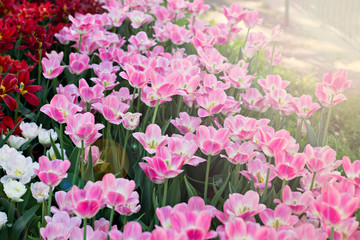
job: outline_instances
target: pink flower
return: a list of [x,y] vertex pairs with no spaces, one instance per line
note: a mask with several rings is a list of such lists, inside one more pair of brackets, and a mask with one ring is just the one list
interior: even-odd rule
[[238,23],[242,20],[243,20],[247,13],[246,10],[245,12],[240,4],[241,3],[232,3],[229,8],[224,7],[221,9],[223,13],[229,22],[229,23],[234,24]]
[[250,88],[246,90],[246,93],[241,93],[240,95],[243,102],[248,109],[261,112],[265,112],[270,106],[270,103],[264,97],[257,88]]
[[71,73],[78,75],[80,74],[87,69],[90,68],[89,63],[90,59],[88,55],[86,55],[78,53],[70,53],[69,58],[69,64],[68,68]]
[[65,212],[57,212],[59,213],[55,213],[53,217],[45,216],[45,219],[47,223],[46,226],[40,229],[40,234],[43,238],[44,239],[69,239],[70,235],[71,232],[73,228],[77,228],[79,227],[81,223],[81,219],[77,217],[71,217]]
[[155,124],[151,124],[147,126],[145,133],[137,132],[138,133],[133,133],[133,137],[139,141],[148,153],[152,154],[156,152],[157,148],[159,148],[165,145],[166,144],[167,136],[162,136],[160,127]]
[[321,221],[328,225],[333,226],[341,222],[341,221],[349,219],[359,207],[359,198],[353,196],[347,192],[341,192],[337,189],[329,184],[323,187],[321,195],[315,200],[313,200],[310,206],[312,208],[312,212],[320,217]]
[[206,155],[210,155],[214,156],[220,153],[227,145],[229,141],[229,137],[230,133],[228,129],[222,128],[221,128],[217,130],[213,127],[211,126],[209,127],[201,125],[196,130],[196,141],[198,145],[202,152]]
[[144,51],[157,44],[156,43],[154,40],[150,40],[147,35],[146,32],[142,31],[141,31],[136,34],[137,35],[133,35],[129,38],[128,42],[134,47],[140,51]]
[[273,110],[279,110],[281,114],[286,115],[290,115],[294,110],[293,105],[292,107],[293,97],[289,94],[287,93],[285,89],[274,89],[276,90],[271,90],[267,95],[271,104],[272,104],[273,108]]
[[102,130],[100,129],[104,128],[104,124],[95,124],[95,119],[92,113],[87,112],[83,114],[76,114],[73,116],[68,116],[66,120],[67,125],[65,128],[65,132],[71,139],[78,148],[81,148],[81,142],[84,141],[84,147],[88,147],[103,135],[97,131]]
[[137,70],[132,66],[128,64],[125,64],[124,68],[125,72],[121,72],[120,75],[123,78],[129,81],[130,85],[135,88],[141,88],[145,86],[147,84],[148,80],[148,79],[144,72],[142,71]]
[[315,103],[313,103],[312,98],[311,96],[307,95],[303,95],[299,98],[293,98],[291,105],[292,105],[295,111],[299,118],[307,118],[309,117],[315,112],[319,109],[321,108],[319,104]]
[[116,96],[112,95],[108,95],[108,96],[102,99],[101,98],[101,102],[93,104],[93,108],[100,112],[104,117],[106,120],[114,124],[118,125],[122,122],[122,118],[127,110],[128,110],[130,106],[118,100]]
[[258,83],[266,93],[268,93],[272,90],[279,89],[285,89],[290,83],[289,81],[283,80],[282,80],[281,76],[277,75],[266,75],[268,76],[264,79],[258,79]]
[[171,152],[176,155],[182,156],[186,156],[184,163],[192,166],[196,166],[200,163],[206,161],[205,159],[195,156],[194,156],[198,148],[198,146],[195,140],[195,135],[189,132],[184,137],[179,135],[172,135],[172,137],[168,138],[168,147]]
[[47,58],[42,58],[41,62],[43,70],[43,76],[48,79],[53,79],[57,77],[61,74],[65,67],[66,66],[60,66],[60,64],[63,58],[63,52],[61,52],[58,54],[54,51],[52,51],[51,54],[46,53]]
[[[106,240],[107,238],[107,234],[104,232],[100,230],[96,230],[94,231],[92,227],[89,225],[87,225],[86,228],[86,239],[89,240]],[[70,237],[71,235],[70,239],[75,240],[80,240],[84,239],[84,228],[74,228],[71,230]],[[114,230],[116,230],[115,228]]]
[[200,15],[204,13],[209,9],[210,9],[210,5],[206,4],[204,4],[204,0],[195,0],[192,2],[187,2],[187,9],[189,10],[190,14],[195,15]]
[[138,125],[139,125],[141,113],[132,113],[128,112],[123,115],[123,119],[122,123],[124,128],[128,130],[135,130]]
[[210,205],[205,205],[205,204],[204,200],[200,197],[191,197],[188,201],[188,203],[180,203],[175,205],[173,209],[174,211],[189,212],[194,212],[199,213],[203,211],[209,212],[212,218],[215,217],[217,210],[214,206]]
[[342,163],[344,171],[348,179],[352,180],[356,186],[360,186],[360,160],[358,160],[351,162],[351,161],[348,157],[344,156],[342,160]]
[[309,190],[303,193],[297,192],[292,192],[289,186],[287,185],[283,188],[282,195],[282,201],[278,200],[280,199],[275,199],[274,201],[275,203],[284,204],[290,207],[293,213],[299,215],[307,210],[309,204],[312,199],[312,194]]
[[323,83],[317,83],[316,89],[315,93],[322,106],[327,107],[331,106],[330,105],[334,106],[343,101],[347,99],[346,98],[343,94],[337,94],[335,95],[330,92],[333,91],[326,88],[325,88]]
[[283,151],[282,151],[275,153],[275,171],[277,175],[280,179],[289,181],[290,180],[300,175],[305,171],[304,166],[305,166],[306,158],[305,154],[301,153],[299,153],[294,156],[290,154]]
[[103,194],[106,200],[106,204],[116,207],[122,205],[124,205],[130,197],[135,188],[135,183],[133,180],[129,180],[122,178],[115,178],[115,176],[111,173],[105,174],[102,180],[102,186]]
[[116,74],[112,73],[102,72],[98,78],[89,78],[96,84],[102,86],[106,89],[104,90],[110,90],[114,88],[115,86],[119,84],[119,82],[116,82]]
[[178,235],[183,235],[187,239],[201,240],[202,239],[209,239],[213,238],[217,236],[216,232],[210,230],[211,219],[211,215],[207,211],[195,212],[189,211],[191,212],[185,212],[175,211],[170,217],[171,226]]
[[105,89],[101,86],[100,85],[96,85],[93,87],[89,87],[85,79],[81,78],[79,81],[79,93],[82,100],[83,101],[86,103],[91,103],[103,97],[104,95],[103,93]]
[[[264,154],[270,157],[273,157],[278,152],[282,152],[287,150],[290,146],[292,137],[291,137],[289,132],[283,129],[278,131],[274,133],[269,131],[265,131],[268,129],[266,128],[261,128],[260,132],[261,140],[261,149],[263,150]],[[298,145],[295,144],[297,147],[298,149]]]
[[103,193],[101,185],[88,181],[83,189],[79,189],[75,184],[70,191],[71,201],[73,208],[74,213],[78,216],[82,218],[86,218],[88,219],[94,217],[99,210],[103,207],[105,200],[103,197]]
[[351,87],[352,85],[352,81],[348,80],[347,79],[347,74],[346,70],[342,69],[340,69],[334,74],[333,74],[331,69],[329,73],[325,73],[323,76],[323,87],[329,90],[331,94],[335,95],[342,92],[347,88]]
[[132,192],[130,196],[127,200],[124,205],[120,205],[115,208],[115,211],[122,215],[128,216],[138,212],[139,211],[141,207],[139,204],[139,194],[135,191],[133,192]]
[[170,22],[166,24],[165,28],[168,33],[169,33],[170,39],[174,44],[179,45],[190,42],[190,38],[192,37],[193,33],[189,30],[184,26],[181,27],[175,24],[173,24]]
[[235,88],[244,89],[248,89],[251,85],[253,78],[254,80],[255,75],[247,75],[248,71],[247,70],[248,64],[244,64],[246,65],[240,66],[236,65],[232,66],[224,72],[224,77],[219,77],[225,81],[230,82]]
[[140,223],[133,221],[132,222],[128,222],[124,227],[124,230],[120,239],[126,240],[130,240],[134,239],[139,240],[145,240],[149,239],[150,235],[150,233],[148,232],[142,232],[142,229]]
[[97,163],[99,159],[100,161],[100,152],[99,147],[95,146],[93,146],[85,148],[85,153],[84,160],[85,164],[87,162],[89,157],[90,149],[91,147],[91,154],[93,165],[94,167]]
[[325,172],[334,170],[336,168],[341,165],[341,161],[336,161],[336,151],[335,151],[328,146],[322,147],[313,147],[309,144],[305,147],[304,152],[306,156],[306,164],[310,171],[319,173],[320,172]]
[[245,220],[248,220],[266,209],[266,206],[263,204],[259,204],[259,197],[258,193],[250,190],[243,195],[236,193],[230,194],[228,200],[225,201],[223,211],[224,212],[218,211],[216,215],[219,220],[224,223],[235,218],[241,218]]
[[295,232],[298,239],[305,239],[309,240],[312,239],[321,240],[325,240],[327,239],[327,235],[325,231],[324,230],[319,228],[315,228],[313,224],[309,223],[304,223],[294,229],[294,233]]
[[156,155],[153,157],[144,157],[144,159],[147,163],[142,162],[138,163],[150,180],[157,184],[164,183],[166,179],[175,177],[184,171],[180,169],[183,168],[182,167],[186,158],[186,156],[177,155],[173,155],[169,149],[164,147],[156,149]]
[[201,108],[199,108],[198,113],[199,117],[203,117],[212,116],[220,112],[225,106],[225,102],[227,98],[227,96],[223,89],[217,89],[215,90],[208,92],[210,93],[205,93],[198,96],[197,101],[197,102]]
[[258,24],[261,25],[263,21],[261,20],[263,19],[259,19],[259,12],[257,11],[246,11],[243,19],[245,24],[247,28],[252,28],[256,25]]
[[257,223],[252,222],[248,221],[246,223],[243,219],[239,218],[234,219],[234,220],[226,222],[224,226],[219,226],[217,229],[218,235],[219,233],[220,240],[243,239],[247,239],[260,240],[267,239],[267,237],[268,231],[266,227],[261,226]]
[[259,125],[257,120],[253,118],[249,118],[239,114],[234,116],[229,116],[225,119],[224,124],[224,128],[228,128],[230,131],[231,139],[234,141],[239,143],[245,140],[249,140],[258,130]]
[[142,25],[147,22],[148,23],[152,21],[153,21],[153,17],[151,15],[145,14],[145,13],[141,11],[134,10],[127,13],[127,16],[131,23],[131,26],[135,29],[137,29]]
[[199,57],[201,61],[209,72],[210,73],[216,74],[225,70],[230,66],[227,62],[226,64],[227,59],[219,53],[220,52],[213,47],[207,47],[203,48],[199,47],[197,50]]
[[237,164],[243,164],[248,162],[248,161],[253,159],[256,155],[254,151],[255,145],[251,142],[245,142],[242,144],[234,143],[232,142],[229,146],[225,148],[225,150],[227,155],[228,156],[220,154],[221,157],[225,157],[228,161],[236,165]]
[[270,49],[266,51],[266,57],[268,61],[269,65],[271,61],[271,57],[273,58],[272,61],[272,66],[276,66],[276,65],[280,64],[280,63],[282,59],[282,54],[277,51],[277,48],[276,50],[275,48],[273,53]]
[[264,224],[266,226],[272,226],[276,229],[288,229],[292,227],[299,220],[297,216],[292,216],[291,213],[291,208],[283,204],[279,204],[275,209],[276,210],[267,209],[263,211],[259,214],[261,220]]
[[110,73],[114,74],[118,72],[120,68],[121,67],[115,66],[114,67],[112,61],[104,60],[101,61],[99,65],[97,64],[92,64],[91,67],[93,68],[94,72],[97,76],[101,75],[101,73]]
[[273,42],[278,40],[280,37],[283,30],[282,30],[280,25],[278,24],[272,29],[271,36],[271,41],[273,41]]
[[73,207],[71,201],[71,197],[70,192],[58,191],[55,194],[55,198],[56,202],[59,207],[59,209],[54,206],[51,207],[51,212],[54,214],[64,211],[68,213],[69,214],[73,214]]
[[50,104],[43,105],[40,110],[51,118],[60,123],[64,123],[66,118],[73,115],[77,112],[83,110],[78,106],[69,101],[64,95],[60,94],[57,94],[51,99]]
[[201,118],[197,117],[190,116],[185,112],[180,112],[179,114],[179,118],[177,118],[174,120],[169,121],[178,129],[180,133],[185,134],[189,132],[193,132],[192,133],[196,130],[197,127],[201,125]]
[[42,182],[50,186],[54,187],[58,185],[63,179],[67,177],[67,173],[66,173],[69,168],[71,164],[68,160],[55,160],[51,161],[45,156],[41,156],[39,159],[39,169],[34,169],[35,174],[39,177]]

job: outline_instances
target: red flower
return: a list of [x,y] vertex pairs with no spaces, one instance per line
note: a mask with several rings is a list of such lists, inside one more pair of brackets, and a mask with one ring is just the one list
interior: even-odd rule
[[9,95],[8,94],[14,91],[14,87],[15,87],[17,83],[17,79],[15,75],[13,74],[7,74],[3,79],[1,75],[0,76],[0,102],[4,100],[6,104],[10,109],[12,111],[14,111],[17,105],[16,101]]
[[26,100],[26,101],[32,105],[36,106],[40,104],[40,102],[38,98],[34,93],[43,89],[43,87],[38,85],[31,85],[35,80],[36,79],[30,80],[29,79],[29,72],[24,70],[23,70],[19,72],[18,79],[18,83],[16,87],[15,85],[15,91],[21,93],[21,94]]
[[[5,116],[4,118],[3,116],[2,122],[0,124],[0,133],[4,134],[5,135],[9,133],[14,127],[14,126],[18,124],[22,119],[20,116],[15,123],[13,120],[13,119],[7,116]],[[19,126],[21,125],[19,124],[16,128],[12,134],[13,135],[17,135],[21,133],[22,131]]]

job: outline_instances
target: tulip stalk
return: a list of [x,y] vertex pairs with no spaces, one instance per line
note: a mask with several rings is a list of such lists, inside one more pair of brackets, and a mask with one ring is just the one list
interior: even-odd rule
[[257,51],[256,56],[255,66],[255,70],[254,73],[257,73],[258,63],[259,55],[259,51]]
[[141,88],[139,88],[138,91],[138,96],[137,103],[136,112],[139,112],[140,108],[140,106],[141,100],[140,102],[141,94]]
[[168,186],[168,179],[166,179],[164,184],[163,197],[162,202],[162,206],[165,207],[166,205],[167,194]]
[[311,183],[310,187],[310,191],[312,191],[314,185],[316,174],[316,172],[314,171]]
[[48,206],[47,215],[50,216],[51,216],[51,205],[53,192],[53,188],[51,185],[49,191],[48,205],[47,208]]
[[332,111],[334,96],[331,96],[330,104],[327,116],[326,123],[324,130],[323,134],[322,132],[321,146],[322,146],[326,145],[328,129],[330,121],[330,119]]
[[207,199],[208,187],[209,172],[210,168],[211,155],[208,155],[206,169],[205,183],[204,194],[204,199]]
[[61,156],[62,160],[64,160],[64,153],[63,138],[63,132],[64,132],[63,128],[63,124],[61,122],[60,124],[60,134],[59,138],[60,140]]
[[86,230],[87,222],[87,218],[84,218],[83,221],[83,240],[86,240]]
[[38,50],[39,57],[38,68],[38,85],[41,85],[41,71],[42,73],[41,69],[42,71],[41,66],[42,52],[41,45],[42,47],[42,43],[40,41],[40,46]]
[[274,42],[273,45],[271,56],[269,67],[269,74],[273,73],[272,72],[272,66],[274,54],[275,50],[276,42]]
[[[110,231],[112,226],[114,216],[115,210],[115,206],[113,206],[111,210],[111,213],[110,218],[108,231]],[[110,238],[108,235],[108,240]]]
[[129,132],[131,131],[127,130],[126,133],[124,145],[122,152],[121,163],[120,168],[122,170],[120,170],[122,174],[124,168],[125,162],[125,158],[126,150],[128,139],[130,135]]
[[154,124],[156,119],[156,115],[159,107],[160,99],[158,99],[155,107],[154,114],[153,112],[152,124]]
[[80,152],[84,160],[85,155],[84,157],[85,154],[84,153],[84,140],[82,140],[81,143],[81,148],[79,153],[78,154],[75,166],[74,174],[73,176],[73,180],[72,182],[74,186],[75,182],[76,176],[77,175],[79,163],[80,163]]
[[264,191],[262,195],[265,197],[266,197],[268,186],[269,177],[270,173],[270,168],[268,168],[267,171],[265,183],[265,186]]
[[283,179],[282,184],[281,191],[280,192],[281,196],[280,194],[280,199],[283,200],[282,198],[283,194],[284,187],[286,186],[287,182],[285,179]]
[[334,236],[334,227],[332,227],[331,230],[330,236],[330,240],[333,240]]
[[225,51],[226,50],[227,53],[230,38],[233,27],[233,24],[231,24],[229,33],[227,39]]
[[45,225],[45,217],[44,219],[46,208],[46,203],[45,198],[42,202],[42,222],[41,226],[44,227]]
[[82,38],[82,34],[80,34],[79,40],[78,51],[76,52],[80,53],[81,44]]

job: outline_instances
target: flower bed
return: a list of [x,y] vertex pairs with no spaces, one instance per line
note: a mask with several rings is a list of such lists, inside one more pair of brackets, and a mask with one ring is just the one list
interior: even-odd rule
[[[290,82],[272,74],[274,66],[281,63],[281,55],[276,49],[277,40],[281,37],[280,25],[275,26],[270,37],[256,30],[256,25],[263,24],[257,11],[245,10],[237,3],[221,9],[229,23],[212,25],[198,18],[210,8],[202,0],[188,1],[124,1],[109,0],[103,2],[51,1],[46,4],[3,2],[1,6],[1,52],[9,54],[0,58],[2,114],[0,149],[1,182],[0,215],[1,236],[7,239],[162,239],[317,239],[358,239],[359,177],[358,160],[352,163],[348,157],[337,160],[335,151],[327,145],[330,122],[334,106],[346,99],[343,93],[351,84],[344,69],[324,74],[323,81],[316,85],[317,104],[310,95],[293,96],[286,90]],[[260,61],[259,54],[266,51],[267,64]],[[239,31],[247,31],[246,37],[239,40]],[[316,114],[319,122],[311,121]]]

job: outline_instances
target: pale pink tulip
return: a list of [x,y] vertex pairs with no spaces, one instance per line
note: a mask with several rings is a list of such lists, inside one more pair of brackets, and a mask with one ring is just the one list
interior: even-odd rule
[[259,12],[257,11],[246,11],[245,15],[243,19],[245,24],[247,28],[252,28],[256,25],[261,25],[263,21],[259,17]]
[[123,121],[122,117],[123,117],[125,113],[129,108],[130,106],[118,100],[116,96],[112,95],[108,95],[108,96],[102,99],[101,98],[101,102],[95,103],[93,104],[93,108],[100,112],[104,117],[105,119],[111,123],[118,125]]
[[48,79],[53,79],[59,76],[63,71],[65,67],[60,65],[63,58],[63,52],[60,52],[59,54],[54,51],[53,50],[50,54],[46,53],[47,58],[42,58],[41,63],[43,70],[43,76]]
[[189,132],[194,132],[199,125],[200,127],[201,122],[201,118],[190,116],[185,112],[180,112],[179,114],[179,118],[175,118],[175,119],[170,121],[179,131],[180,133],[185,134]]
[[89,63],[90,59],[88,55],[85,55],[77,53],[70,53],[69,58],[69,64],[68,68],[71,73],[78,75],[80,74],[87,69],[90,68]]
[[239,164],[243,164],[247,163],[253,159],[256,155],[254,151],[255,145],[251,142],[244,142],[244,143],[240,145],[241,144],[233,143],[229,144],[229,146],[225,148],[226,154],[227,155],[223,155],[221,154],[220,156],[225,158],[230,162],[236,165]]
[[244,19],[246,15],[246,10],[245,12],[240,4],[241,3],[232,3],[229,8],[224,7],[221,9],[223,13],[227,19],[229,23],[234,24],[238,23]]
[[352,180],[356,186],[360,186],[360,160],[356,160],[352,162],[351,161],[348,157],[344,156],[342,160],[342,163],[344,171],[348,179]]
[[128,112],[123,115],[123,117],[122,124],[125,129],[130,130],[135,130],[139,124],[141,115],[143,114],[139,113],[132,113]]
[[278,200],[280,199],[275,199],[274,202],[277,203],[281,204],[281,203],[286,205],[289,206],[294,214],[299,215],[307,210],[309,204],[312,199],[312,194],[309,190],[303,193],[297,192],[292,192],[289,186],[287,185],[283,188],[282,193],[282,201]]
[[79,80],[79,93],[81,98],[83,102],[87,103],[91,103],[97,100],[97,99],[101,99],[104,95],[103,93],[105,89],[104,88],[103,86],[97,85],[90,87],[89,86],[85,79],[84,80],[83,78]]
[[42,182],[52,187],[54,187],[58,185],[63,179],[67,177],[67,173],[66,173],[69,168],[71,164],[70,161],[66,160],[54,160],[50,161],[46,156],[41,156],[39,159],[39,169],[34,169],[35,174],[39,177]]
[[130,197],[135,188],[135,183],[133,180],[129,180],[122,178],[115,178],[115,176],[111,173],[107,173],[102,179],[102,188],[104,197],[106,200],[106,204],[116,207],[122,205],[124,205]]
[[[272,67],[273,66],[279,65],[282,59],[282,54],[277,51],[277,49],[274,49],[273,51],[269,49],[269,50],[266,51],[266,57],[268,61],[269,64],[272,63]],[[271,57],[273,58],[271,62]]]
[[147,126],[145,133],[138,132],[134,133],[133,132],[133,137],[139,141],[148,153],[152,154],[156,152],[157,148],[159,148],[165,145],[166,144],[167,136],[162,136],[160,127],[155,124],[151,124]]
[[208,127],[201,125],[196,130],[196,141],[198,145],[202,152],[206,155],[210,155],[214,156],[220,153],[227,145],[229,141],[229,137],[230,133],[228,129],[222,128],[221,128],[217,130],[213,127],[212,126]]
[[243,141],[249,140],[258,130],[259,125],[257,120],[253,118],[249,118],[239,114],[240,115],[231,116],[227,117],[224,122],[224,128],[226,128],[230,130],[230,135],[232,140],[236,142],[240,143]]
[[221,89],[217,89],[208,93],[202,94],[197,97],[197,102],[201,108],[199,108],[198,113],[199,117],[203,117],[212,116],[220,112],[225,106],[226,97],[227,97],[226,93]]
[[219,233],[220,240],[244,239],[248,239],[259,240],[267,239],[268,231],[266,227],[260,226],[260,224],[248,221],[246,223],[243,219],[239,218],[234,219],[234,220],[226,222],[224,226],[219,226],[217,229],[218,235]]
[[309,144],[305,147],[304,152],[306,156],[306,164],[308,168],[311,172],[317,172],[315,173],[331,171],[341,165],[341,161],[336,161],[336,153],[333,149],[328,146],[322,147],[313,147]]
[[264,79],[258,79],[258,83],[266,93],[268,93],[272,90],[279,89],[285,89],[290,83],[289,81],[283,80],[282,80],[281,76],[277,75],[266,75],[268,76]]
[[291,104],[299,118],[307,118],[314,114],[317,110],[321,108],[319,104],[315,103],[313,103],[312,97],[308,95],[303,95],[299,98],[293,98]]
[[289,181],[290,180],[302,174],[307,170],[305,169],[304,169],[306,158],[305,154],[301,153],[299,153],[294,156],[290,154],[283,151],[280,151],[275,153],[275,171],[277,175],[280,179]]
[[291,208],[283,204],[279,204],[275,209],[276,210],[267,209],[263,211],[259,214],[261,220],[264,224],[266,226],[272,226],[276,229],[288,229],[298,222],[298,217],[296,216],[291,215]]

